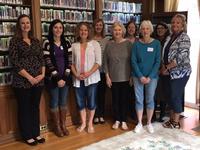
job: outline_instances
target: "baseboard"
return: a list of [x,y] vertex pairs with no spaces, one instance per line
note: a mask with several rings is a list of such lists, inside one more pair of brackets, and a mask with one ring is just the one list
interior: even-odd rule
[[190,108],[197,109],[198,111],[199,107],[198,104],[191,103],[189,102],[185,102],[185,106]]

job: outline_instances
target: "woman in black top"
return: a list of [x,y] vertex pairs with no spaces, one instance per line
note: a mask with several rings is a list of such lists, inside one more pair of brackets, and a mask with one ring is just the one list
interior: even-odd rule
[[[163,119],[165,115],[166,109],[167,100],[169,99],[169,85],[167,81],[168,81],[169,77],[168,75],[164,75],[160,73],[159,76],[159,78],[155,94],[155,107],[156,109],[158,99],[160,102],[160,111],[159,122],[163,122],[164,121]],[[164,22],[159,22],[155,27],[154,33],[153,34],[155,39],[159,40],[161,44],[161,53],[162,55],[162,50],[167,37],[171,34],[170,33],[168,25]],[[154,117],[152,118],[156,119],[156,115],[154,111]],[[161,67],[160,68],[161,70]]]
[[65,135],[69,135],[69,132],[66,128],[66,122],[67,104],[67,100],[69,87],[69,83],[70,67],[68,57],[69,57],[69,53],[68,51],[71,46],[71,45],[69,41],[65,39],[64,34],[64,26],[61,20],[57,19],[56,19],[51,22],[49,29],[48,39],[44,41],[43,45],[44,55],[46,66],[46,76],[45,78],[47,82],[47,86],[51,97],[50,100],[50,108],[53,125],[54,127],[54,131],[57,136],[61,137]]
[[27,144],[31,145],[35,145],[38,143],[44,143],[46,139],[40,137],[39,108],[40,100],[43,87],[43,80],[45,73],[45,66],[43,58],[43,54],[41,46],[39,40],[30,35],[31,25],[29,16],[25,15],[20,15],[17,21],[16,28],[16,32],[13,38],[11,39],[9,47],[9,52],[10,60],[13,66],[13,79],[12,86],[14,90],[17,100],[18,106],[18,119],[20,132],[23,139]]

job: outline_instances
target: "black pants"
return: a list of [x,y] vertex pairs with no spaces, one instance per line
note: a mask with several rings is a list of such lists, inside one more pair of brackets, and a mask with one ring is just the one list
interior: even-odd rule
[[112,82],[112,88],[111,86],[112,94],[112,102],[114,117],[114,121],[126,122],[127,120],[128,100],[129,102],[129,82],[127,81],[125,82]]
[[40,122],[39,108],[41,95],[43,87],[33,87],[28,89],[22,88],[14,88],[14,91],[17,99],[18,109],[18,120],[20,133],[24,141],[32,138],[34,138],[40,135],[40,125],[39,120]]
[[159,99],[160,103],[160,113],[161,117],[164,117],[166,110],[166,106],[170,98],[170,86],[169,82],[170,80],[170,76],[168,75],[162,76],[164,75],[160,76],[158,82],[155,94],[155,105],[156,103],[155,110],[157,107],[157,102]]
[[96,101],[97,99],[96,103],[97,105],[95,113],[95,117],[104,117],[105,109],[105,98],[106,86],[106,82],[105,73],[101,73],[100,76],[101,74],[101,79],[98,84],[97,91],[97,97]]

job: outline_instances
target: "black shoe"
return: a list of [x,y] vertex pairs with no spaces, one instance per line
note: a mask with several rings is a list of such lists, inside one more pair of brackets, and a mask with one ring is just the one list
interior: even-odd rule
[[39,143],[45,143],[45,138],[41,138],[41,136],[38,140],[38,138],[35,138],[33,139]]
[[39,143],[35,140],[32,142],[28,142],[28,140],[25,140],[25,143],[31,146],[35,146]]

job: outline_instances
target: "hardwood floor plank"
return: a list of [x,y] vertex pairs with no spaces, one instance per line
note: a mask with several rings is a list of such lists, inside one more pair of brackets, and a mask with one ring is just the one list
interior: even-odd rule
[[[20,141],[17,141],[2,145],[0,145],[0,150],[52,150],[50,149],[57,150],[72,150],[77,149],[83,146],[85,146],[108,138],[127,132],[120,129],[116,130],[112,130],[111,127],[113,122],[109,119],[111,118],[107,119],[105,124],[101,124],[95,125],[95,133],[91,134],[89,134],[85,131],[81,133],[77,133],[75,125],[68,128],[70,132],[70,136],[60,138],[55,136],[52,132],[43,133],[42,136],[44,136],[46,140],[46,144],[40,144],[37,146],[32,147],[25,144]],[[187,116],[186,118],[181,120],[181,123],[185,131],[195,135],[199,135],[200,137],[200,132],[193,131],[192,129],[200,125],[198,115],[199,117],[198,110],[194,110],[189,108],[186,108],[184,115]],[[131,120],[128,124],[129,128],[128,132],[129,131],[133,130],[135,126],[135,123]]]

